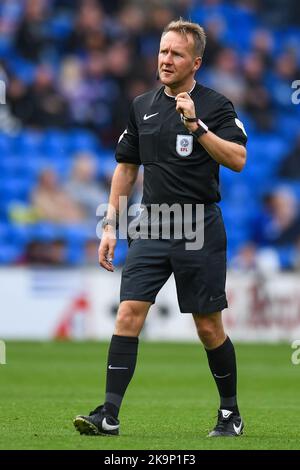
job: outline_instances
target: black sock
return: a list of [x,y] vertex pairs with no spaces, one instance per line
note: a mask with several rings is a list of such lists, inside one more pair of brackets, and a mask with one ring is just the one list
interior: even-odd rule
[[104,406],[108,413],[117,418],[121,404],[123,398],[128,385],[130,382],[134,373],[137,358],[138,342],[138,337],[133,337],[113,335],[112,337],[108,354],[106,386],[106,394]]
[[227,337],[224,343],[220,346],[212,350],[206,350],[207,355],[210,368],[218,389],[220,397],[220,408],[229,410],[239,414],[236,395],[237,383],[237,379],[236,360],[234,347],[229,337]]

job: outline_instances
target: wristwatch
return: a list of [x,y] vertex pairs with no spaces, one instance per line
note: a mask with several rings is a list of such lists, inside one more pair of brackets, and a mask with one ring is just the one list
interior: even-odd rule
[[197,119],[196,123],[198,126],[196,130],[192,132],[190,132],[191,135],[197,139],[204,134],[208,132],[208,127],[204,122],[199,119]]
[[116,228],[117,230],[118,226],[118,222],[114,219],[110,219],[106,217],[104,217],[102,221],[102,228],[104,229],[107,225],[111,225],[111,226]]
[[186,122],[195,122],[197,125],[198,126],[196,130],[189,133],[192,135],[197,139],[204,134],[208,132],[208,126],[202,121],[198,118],[197,117],[193,118],[189,118],[181,114],[181,119],[183,123]]

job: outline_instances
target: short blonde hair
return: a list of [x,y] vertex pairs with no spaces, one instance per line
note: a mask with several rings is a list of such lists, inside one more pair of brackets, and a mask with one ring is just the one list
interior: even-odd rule
[[173,21],[168,24],[164,29],[162,35],[166,34],[167,32],[172,31],[177,32],[185,36],[189,34],[193,36],[194,42],[194,49],[196,56],[202,57],[205,49],[206,43],[206,35],[204,29],[199,24],[184,20],[181,17],[179,20]]

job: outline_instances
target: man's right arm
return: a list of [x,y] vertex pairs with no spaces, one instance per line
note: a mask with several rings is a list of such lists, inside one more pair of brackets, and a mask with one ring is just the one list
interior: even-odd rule
[[111,191],[109,201],[109,207],[107,215],[107,218],[110,219],[114,217],[114,210],[117,215],[119,212],[119,196],[126,196],[128,197],[131,193],[134,184],[137,178],[139,166],[134,164],[128,163],[119,163],[116,168],[113,175],[111,186]]
[[[116,150],[116,159],[118,163],[112,179],[111,190],[109,201],[109,208],[107,214],[107,219],[113,219],[119,214],[119,200],[120,196],[129,196],[138,174],[139,166],[141,163],[139,155],[139,142],[138,127],[136,122],[135,109],[135,99],[130,109],[127,127],[120,137]],[[99,249],[99,264],[110,272],[114,270],[112,263],[116,242],[116,237],[114,227],[108,224],[104,230]]]
[[[120,196],[125,196],[129,197],[137,177],[139,169],[139,165],[128,163],[119,163],[116,168],[112,179],[110,196],[109,201],[109,205],[106,217],[114,220],[119,213],[119,204]],[[116,244],[116,236],[114,227],[111,225],[106,225],[103,231],[101,242],[99,248],[99,262],[102,267],[109,271],[115,270],[112,263]]]

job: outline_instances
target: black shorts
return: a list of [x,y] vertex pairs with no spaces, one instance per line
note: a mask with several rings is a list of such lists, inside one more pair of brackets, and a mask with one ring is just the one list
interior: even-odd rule
[[175,279],[179,306],[182,313],[192,313],[205,314],[220,311],[228,306],[225,292],[226,272],[226,234],[220,208],[216,204],[205,205],[204,220],[204,243],[202,248],[197,250],[186,250],[186,239],[144,239],[139,238],[131,241],[122,275],[120,298],[121,302],[125,300],[137,300],[155,303],[156,296],[173,272]]

